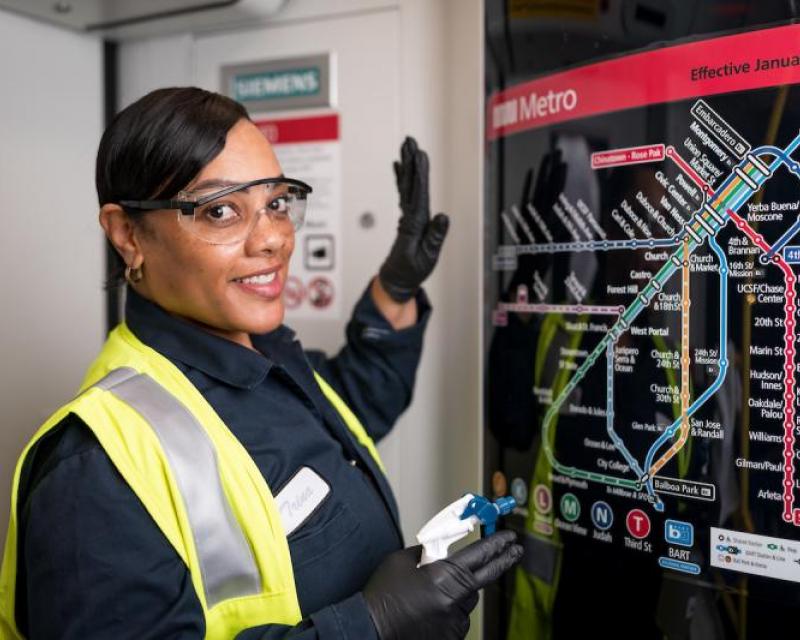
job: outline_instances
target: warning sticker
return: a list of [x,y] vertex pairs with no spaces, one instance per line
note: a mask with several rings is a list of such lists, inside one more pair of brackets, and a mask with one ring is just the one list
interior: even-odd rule
[[800,582],[800,542],[787,539],[776,538],[719,528],[711,527],[710,548],[711,566],[788,581]]
[[318,277],[313,279],[308,283],[307,290],[308,300],[314,308],[323,309],[328,308],[334,299],[334,287],[332,282],[328,279],[324,277]]
[[305,298],[305,289],[303,284],[300,279],[294,276],[289,276],[286,282],[283,293],[284,303],[287,309],[295,309],[299,307]]
[[[304,225],[297,233],[294,252],[289,269],[292,276],[298,279],[284,296],[287,312],[287,322],[291,323],[299,319],[338,319],[341,315],[341,298],[333,292],[342,290],[341,248],[341,177],[339,115],[335,112],[327,111],[297,115],[277,116],[273,113],[251,114],[255,123],[270,141],[285,174],[308,182],[313,188]],[[315,276],[321,272],[325,272],[325,278],[320,279]]]

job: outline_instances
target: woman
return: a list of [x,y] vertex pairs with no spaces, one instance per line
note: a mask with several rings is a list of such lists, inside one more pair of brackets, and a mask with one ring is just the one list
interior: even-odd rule
[[430,305],[419,287],[435,265],[448,225],[443,213],[429,221],[426,156],[409,138],[395,167],[402,211],[397,240],[379,273],[357,305],[347,331],[347,345],[332,359],[305,353],[283,321],[282,294],[297,228],[302,224],[310,186],[284,176],[272,149],[240,105],[222,96],[195,88],[156,90],[121,112],[105,132],[97,156],[97,180],[101,226],[123,264],[127,283],[126,322],[115,329],[87,375],[78,397],[59,410],[37,433],[18,465],[0,590],[3,638],[392,638],[463,637],[480,588],[512,565],[522,553],[508,533],[477,542],[449,559],[417,569],[418,549],[403,549],[397,511],[372,440],[384,436],[409,402]]

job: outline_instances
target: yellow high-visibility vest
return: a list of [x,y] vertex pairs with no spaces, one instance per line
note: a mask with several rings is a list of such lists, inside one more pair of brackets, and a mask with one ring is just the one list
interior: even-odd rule
[[[88,425],[113,463],[189,569],[191,579],[204,613],[207,639],[228,640],[246,628],[273,623],[288,625],[299,624],[301,617],[286,534],[270,488],[252,458],[186,376],[166,358],[137,339],[124,323],[112,331],[98,358],[91,366],[76,398],[55,412],[33,437],[21,455],[13,478],[11,512],[0,578],[0,638],[23,638],[15,622],[15,607],[17,558],[17,501],[22,466],[30,448],[69,413],[76,414]],[[361,423],[334,390],[315,372],[319,386],[357,440],[384,469],[374,444]]]

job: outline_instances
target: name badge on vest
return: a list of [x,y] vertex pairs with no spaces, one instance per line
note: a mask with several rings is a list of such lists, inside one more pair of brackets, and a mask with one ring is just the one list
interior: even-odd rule
[[302,467],[284,486],[274,498],[279,511],[284,528],[287,537],[307,520],[325,500],[330,493],[331,489],[328,483],[310,467]]

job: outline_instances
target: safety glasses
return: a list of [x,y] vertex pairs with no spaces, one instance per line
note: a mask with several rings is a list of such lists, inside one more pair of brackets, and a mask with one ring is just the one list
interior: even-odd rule
[[179,223],[198,238],[213,244],[234,244],[245,240],[256,224],[262,212],[275,224],[291,224],[295,231],[302,227],[305,218],[308,195],[313,191],[309,185],[299,180],[282,177],[261,179],[230,185],[221,189],[217,187],[178,192],[176,200],[124,200],[119,203],[124,209],[133,212],[145,212],[161,210],[177,210]]

